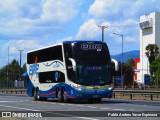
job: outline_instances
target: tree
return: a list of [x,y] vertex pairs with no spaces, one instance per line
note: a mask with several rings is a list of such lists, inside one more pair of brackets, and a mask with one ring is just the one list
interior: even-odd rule
[[131,85],[133,85],[133,78],[134,64],[134,60],[132,59],[130,59],[126,62],[128,63],[125,63],[123,68],[124,74],[123,73],[124,79],[124,85],[128,85],[126,86]]
[[130,67],[134,68],[134,60],[133,59],[129,59],[127,62],[127,63]]
[[146,52],[145,53],[148,58],[150,64],[154,61],[157,56],[158,56],[159,52],[158,50],[159,50],[158,46],[155,44],[148,44],[150,45],[146,46]]
[[21,69],[21,71],[24,70],[22,71],[26,71],[26,67],[24,65],[22,69],[21,67],[20,69],[20,66],[17,60],[15,58],[11,63],[4,66],[0,69],[0,87],[7,87],[15,85],[14,84],[14,80],[18,80],[19,78],[19,70]]
[[9,66],[10,71],[9,69],[10,72],[15,74],[19,74],[20,65],[19,64],[17,60],[15,59],[14,59]]
[[22,73],[25,73],[27,71],[26,64],[26,62],[22,67]]
[[[129,86],[133,84],[133,76],[134,64],[134,60],[133,59],[129,59],[126,63],[123,63],[123,85],[125,86]],[[122,65],[120,61],[118,62],[119,68],[119,69],[116,73],[117,76],[121,76],[121,66],[122,68],[121,64]]]
[[160,56],[159,56],[154,60],[156,61],[153,61],[150,65],[151,79],[151,83],[152,85],[157,83],[157,79],[160,79]]

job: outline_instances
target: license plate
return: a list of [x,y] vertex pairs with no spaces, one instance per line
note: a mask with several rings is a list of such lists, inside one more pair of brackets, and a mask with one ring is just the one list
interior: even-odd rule
[[93,95],[94,99],[95,98],[99,97],[99,95]]

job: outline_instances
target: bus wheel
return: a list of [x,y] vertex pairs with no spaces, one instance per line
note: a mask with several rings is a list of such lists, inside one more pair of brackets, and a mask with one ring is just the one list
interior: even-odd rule
[[37,95],[35,94],[37,94],[36,90],[34,90],[34,94],[33,94],[35,102],[36,100],[37,102]]
[[39,92],[39,89],[36,89],[34,92],[34,100],[38,101],[41,100]]
[[47,98],[44,97],[40,99],[43,101],[47,101]]
[[96,98],[95,101],[97,103],[101,103],[102,99],[100,98]]
[[91,103],[91,105],[94,101],[94,99],[88,99],[88,103]]
[[58,100],[59,102],[63,102],[64,101],[62,92],[60,91],[58,91]]
[[65,91],[63,94],[64,101],[65,103],[69,103],[70,101],[70,100],[67,96]]

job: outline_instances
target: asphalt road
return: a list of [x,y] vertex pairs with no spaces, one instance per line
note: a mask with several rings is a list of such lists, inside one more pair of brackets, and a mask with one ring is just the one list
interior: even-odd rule
[[[12,112],[12,116],[13,116],[13,112],[17,113],[26,114],[25,112],[31,113],[35,113],[40,116],[41,114],[43,118],[5,118],[1,117],[0,120],[28,120],[32,119],[39,120],[51,120],[55,119],[60,120],[64,119],[65,120],[72,120],[76,119],[76,120],[80,119],[85,120],[100,120],[100,119],[104,120],[108,119],[119,120],[148,120],[152,119],[153,120],[159,120],[160,118],[160,117],[133,117],[125,116],[126,114],[125,113],[140,113],[146,111],[146,115],[148,113],[154,113],[159,112],[160,114],[160,102],[158,101],[149,101],[129,100],[108,99],[104,99],[103,98],[102,103],[98,103],[90,104],[86,101],[73,101],[70,103],[60,103],[56,100],[51,99],[47,101],[34,101],[32,97],[30,97],[23,95],[6,95],[0,94],[0,114],[2,114],[2,112]],[[116,114],[121,114],[119,113],[123,114],[124,117],[116,116]],[[104,114],[111,115],[115,117],[109,117]],[[15,117],[18,114],[14,114]],[[155,111],[153,112],[150,111]]]

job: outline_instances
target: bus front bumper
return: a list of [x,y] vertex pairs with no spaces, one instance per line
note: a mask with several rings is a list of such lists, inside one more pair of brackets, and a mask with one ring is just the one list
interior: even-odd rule
[[98,89],[84,90],[78,90],[74,91],[76,92],[74,96],[76,100],[77,99],[82,99],[97,98],[112,98],[112,96],[113,88],[109,88],[105,89]]

